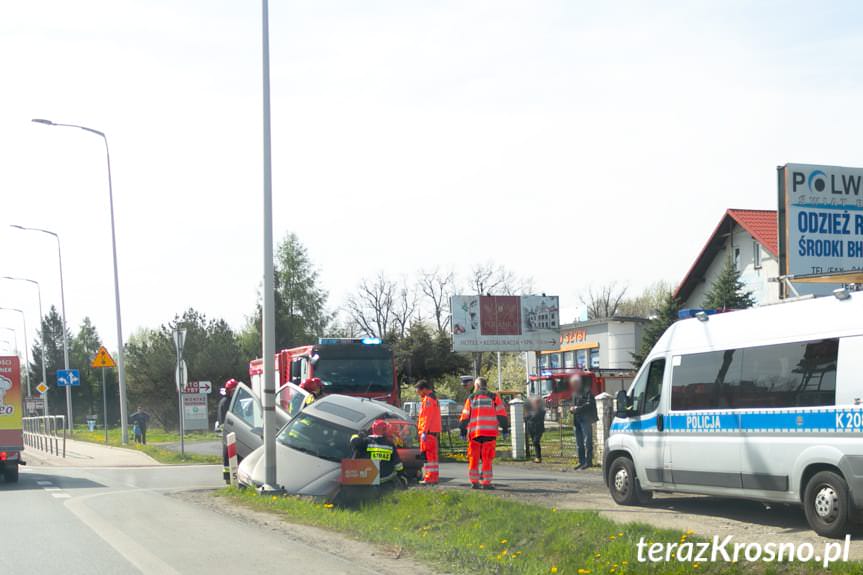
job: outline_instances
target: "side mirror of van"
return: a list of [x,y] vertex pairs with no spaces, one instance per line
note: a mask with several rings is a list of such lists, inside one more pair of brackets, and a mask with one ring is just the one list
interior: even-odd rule
[[618,418],[624,418],[628,417],[628,398],[627,394],[625,390],[618,390],[616,397],[616,411],[615,416]]

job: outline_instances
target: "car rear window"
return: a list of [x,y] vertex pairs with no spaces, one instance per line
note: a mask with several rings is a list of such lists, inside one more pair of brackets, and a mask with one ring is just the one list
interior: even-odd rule
[[328,413],[352,422],[360,422],[368,416],[358,411],[334,403],[324,402],[322,403],[315,404],[315,409]]

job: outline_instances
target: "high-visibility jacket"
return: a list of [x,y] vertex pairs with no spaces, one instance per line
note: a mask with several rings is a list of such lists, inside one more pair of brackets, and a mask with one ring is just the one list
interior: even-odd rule
[[425,433],[440,433],[442,429],[440,408],[437,399],[432,395],[428,395],[422,398],[421,406],[417,422],[417,429],[420,434]]
[[483,437],[496,438],[498,434],[498,426],[506,430],[508,426],[505,409],[503,403],[497,394],[486,391],[482,391],[472,394],[466,401],[460,419],[460,427],[467,432],[469,440]]
[[404,467],[397,450],[391,439],[381,436],[372,435],[364,436],[356,433],[350,438],[350,443],[355,459],[370,459],[374,461],[379,461],[381,482],[386,482],[394,479],[397,474],[404,472]]

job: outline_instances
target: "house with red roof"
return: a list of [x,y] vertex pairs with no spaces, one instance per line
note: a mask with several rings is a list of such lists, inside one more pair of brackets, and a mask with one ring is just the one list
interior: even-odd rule
[[720,273],[726,260],[730,258],[741,273],[741,280],[753,294],[758,304],[774,303],[780,300],[780,286],[775,280],[779,277],[778,216],[777,211],[765,210],[728,209],[721,219],[675,292],[675,296],[683,303],[683,307],[701,307],[706,294],[713,282]]

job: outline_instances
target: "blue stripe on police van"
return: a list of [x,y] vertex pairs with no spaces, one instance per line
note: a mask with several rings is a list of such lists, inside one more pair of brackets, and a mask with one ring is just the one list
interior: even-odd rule
[[[812,408],[806,409],[763,410],[749,411],[698,411],[668,414],[664,418],[664,430],[670,433],[696,432],[700,433],[747,432],[780,432],[784,433],[803,432],[863,433],[863,408]],[[656,415],[641,420],[627,419],[614,421],[609,429],[613,432],[638,431],[656,431]]]

